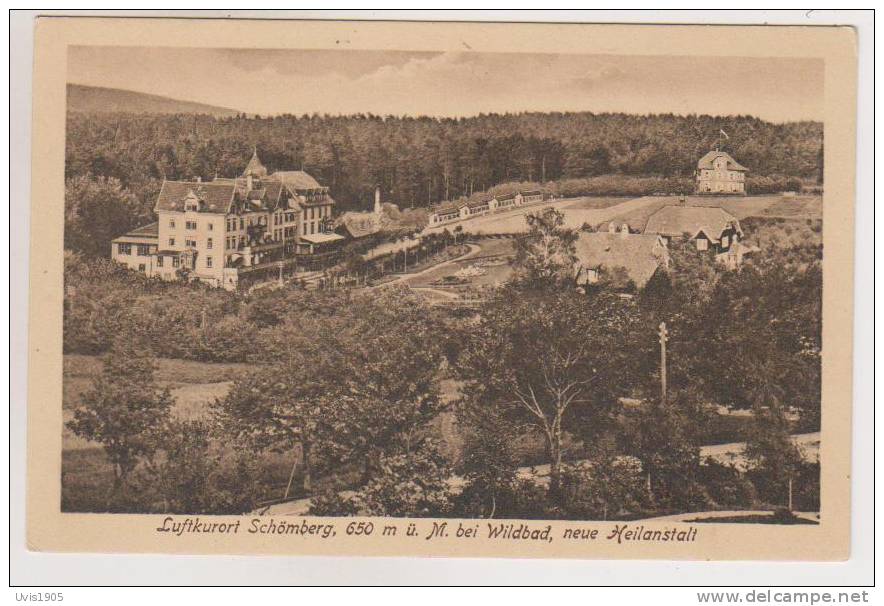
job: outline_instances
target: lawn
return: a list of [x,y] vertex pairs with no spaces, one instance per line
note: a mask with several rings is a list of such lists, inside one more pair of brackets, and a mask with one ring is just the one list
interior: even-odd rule
[[[719,207],[741,220],[751,217],[778,217],[796,219],[813,219],[821,217],[821,196],[809,196],[787,197],[775,193],[775,195],[745,196],[687,196],[684,203],[689,206]],[[633,229],[644,230],[650,216],[664,206],[681,204],[677,196],[656,197],[640,198],[641,204],[636,204],[630,211],[620,214],[611,221],[628,223]]]
[[778,217],[792,219],[818,219],[822,218],[822,196],[797,196],[789,198],[782,197],[764,211],[760,216],[773,217]]
[[565,204],[560,207],[565,210],[595,210],[607,208],[622,203],[633,198],[625,197],[621,196],[617,197],[582,197],[564,200]]

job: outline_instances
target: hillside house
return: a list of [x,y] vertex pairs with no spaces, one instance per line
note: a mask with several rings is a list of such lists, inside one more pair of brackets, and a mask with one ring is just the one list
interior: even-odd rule
[[658,235],[630,233],[625,226],[619,230],[593,233],[581,232],[575,244],[577,260],[576,281],[578,285],[585,286],[597,283],[603,274],[620,279],[619,287],[626,287],[629,282],[642,289],[658,270],[669,268],[669,255],[666,240]]
[[111,254],[113,259],[148,275],[168,279],[187,277],[230,289],[236,288],[242,275],[280,272],[283,265],[294,266],[299,258],[329,251],[344,237],[329,231],[335,202],[324,187],[304,171],[280,171],[269,175],[255,151],[242,174],[234,178],[217,178],[212,181],[164,181],[154,209],[159,219],[157,223],[142,227],[113,240]]
[[706,154],[698,162],[696,172],[696,189],[699,194],[732,194],[746,195],[745,180],[748,169],[740,164],[732,157],[728,153],[715,150]]
[[738,219],[721,208],[693,206],[664,206],[649,218],[644,231],[645,234],[659,235],[668,241],[674,238],[684,238],[692,240],[698,251],[708,251],[720,261],[733,265],[741,263],[744,255],[754,252],[758,249],[741,244],[744,235]]

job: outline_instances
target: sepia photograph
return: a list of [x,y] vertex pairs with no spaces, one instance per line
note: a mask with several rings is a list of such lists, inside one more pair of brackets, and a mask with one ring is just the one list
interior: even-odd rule
[[[74,524],[68,546],[80,545],[79,521],[140,528],[148,551],[241,550],[231,541],[256,537],[249,549],[338,553],[342,538],[352,551],[486,554],[647,557],[779,557],[799,550],[795,526],[839,536],[802,553],[810,558],[842,557],[849,540],[850,360],[850,308],[831,310],[832,271],[851,289],[852,176],[828,146],[853,144],[831,118],[831,57],[799,49],[826,42],[840,61],[850,32],[788,32],[799,50],[757,45],[749,34],[727,52],[710,47],[711,32],[698,30],[693,51],[667,50],[666,33],[629,51],[615,28],[612,48],[548,43],[569,26],[514,24],[362,24],[350,37],[333,23],[261,23],[125,22],[134,32],[126,43],[90,23],[47,24],[46,36],[69,25],[70,42],[54,44],[53,113],[64,119],[53,132],[56,168],[58,241],[53,255],[58,323],[50,378],[61,386],[38,405],[56,420],[38,426],[60,448],[46,456],[39,503]],[[431,30],[452,33],[433,49],[415,42]],[[223,44],[233,25],[253,35]],[[376,44],[353,42],[361,31]]]

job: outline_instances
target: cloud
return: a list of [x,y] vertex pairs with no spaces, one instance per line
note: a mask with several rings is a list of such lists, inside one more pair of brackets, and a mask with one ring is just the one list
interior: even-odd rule
[[552,111],[624,111],[634,113],[668,113],[751,114],[771,120],[822,119],[823,63],[817,59],[584,55],[517,53],[370,51],[353,50],[203,49],[164,47],[76,47],[69,52],[69,78],[71,82],[120,88],[230,107],[261,115],[284,113],[364,113],[406,115],[462,116],[493,112]]

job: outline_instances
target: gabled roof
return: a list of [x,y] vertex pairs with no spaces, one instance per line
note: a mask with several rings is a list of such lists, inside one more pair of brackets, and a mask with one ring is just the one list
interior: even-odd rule
[[632,281],[640,288],[648,282],[660,266],[668,264],[668,253],[665,242],[658,235],[599,232],[595,233],[580,232],[575,244],[575,249],[578,260],[578,271],[603,268],[610,270],[619,267],[624,268]]
[[461,205],[449,203],[442,205],[435,208],[434,213],[439,214],[454,214],[458,213]]
[[155,222],[136,228],[127,233],[126,235],[131,236],[151,236],[158,237],[158,222]]
[[727,161],[727,166],[728,170],[736,171],[747,172],[749,169],[739,164],[735,159],[725,152],[714,150],[704,155],[698,162],[697,169],[714,169],[713,162],[720,157],[724,157]]
[[518,192],[523,196],[529,196],[542,195],[543,192],[539,190],[526,190]]
[[488,206],[489,202],[489,200],[473,200],[475,201],[468,202],[467,205],[470,208],[475,208],[484,206]]
[[184,211],[184,200],[192,193],[201,200],[200,212],[228,214],[234,195],[235,187],[229,180],[217,181],[207,182],[177,181],[164,181],[155,206],[155,211]]
[[499,201],[505,200],[514,199],[516,195],[515,191],[514,193],[511,193],[503,195],[498,195],[494,197]]
[[303,171],[276,171],[269,178],[279,180],[289,189],[293,191],[298,191],[318,189],[324,189],[317,180],[307,173]]
[[345,230],[353,239],[364,237],[378,232],[381,228],[381,223],[380,218],[373,213],[363,212],[344,212],[338,219],[336,223],[338,228]]
[[742,231],[738,220],[722,209],[717,207],[687,206],[676,206],[670,205],[660,209],[649,218],[644,231],[645,234],[657,234],[669,237],[678,237],[686,235],[692,238],[701,232],[714,242],[718,241],[723,233],[732,224],[741,236]]

